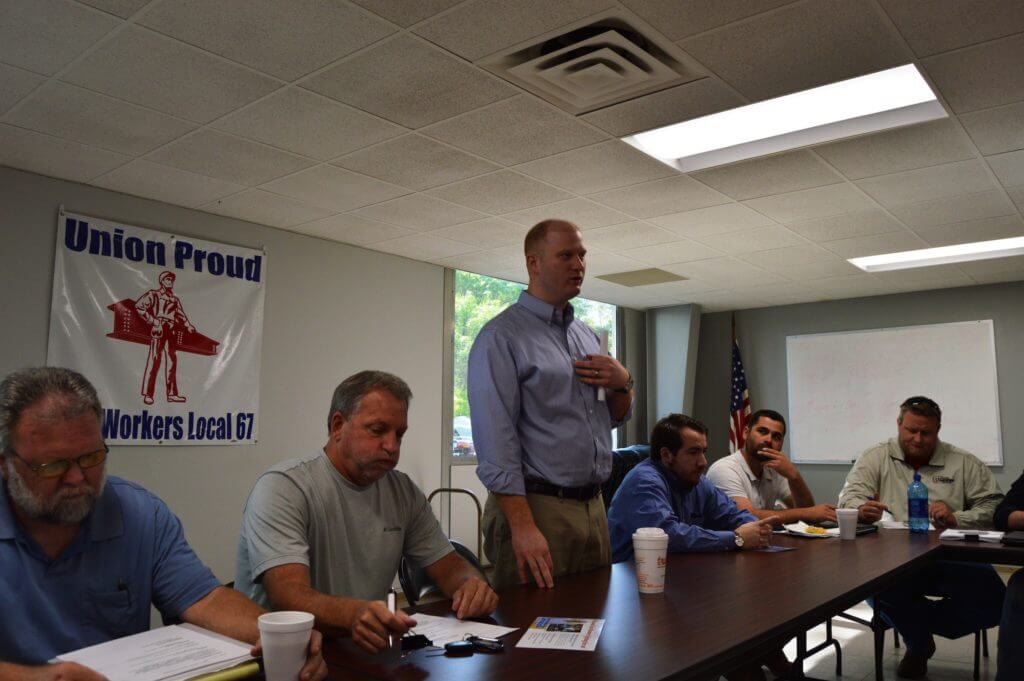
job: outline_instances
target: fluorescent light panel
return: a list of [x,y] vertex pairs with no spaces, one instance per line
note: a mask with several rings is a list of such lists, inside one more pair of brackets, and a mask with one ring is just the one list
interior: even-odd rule
[[867,272],[878,272],[971,261],[1024,255],[1024,236],[1002,239],[885,254],[847,259],[850,263]]
[[621,139],[639,150],[681,171],[688,172],[797,148],[946,117],[947,113],[914,65],[910,64],[890,69],[628,136]]

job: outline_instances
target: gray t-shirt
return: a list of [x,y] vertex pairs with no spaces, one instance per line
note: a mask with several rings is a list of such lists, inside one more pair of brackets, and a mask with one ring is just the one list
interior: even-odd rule
[[453,550],[420,489],[404,474],[394,470],[367,487],[356,486],[341,475],[322,451],[309,457],[282,462],[264,473],[256,482],[245,507],[236,560],[236,588],[265,607],[271,607],[260,579],[263,573],[276,566],[298,563],[309,566],[312,587],[325,594],[381,601],[394,581],[402,554],[421,568],[432,564]]

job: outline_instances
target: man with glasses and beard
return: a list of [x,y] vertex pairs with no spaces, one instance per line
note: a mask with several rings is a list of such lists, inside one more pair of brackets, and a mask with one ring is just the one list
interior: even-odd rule
[[[136,484],[105,474],[106,448],[100,426],[102,411],[95,389],[82,375],[66,369],[46,367],[14,372],[0,384],[0,590],[0,680],[50,679],[96,681],[103,677],[88,668],[72,663],[46,664],[59,654],[148,630],[152,603],[167,620],[179,619],[252,644],[259,640],[257,618],[264,610],[235,590],[222,587],[185,541],[180,522],[160,500]],[[315,631],[301,680],[325,678],[326,668],[319,652],[321,639]]]

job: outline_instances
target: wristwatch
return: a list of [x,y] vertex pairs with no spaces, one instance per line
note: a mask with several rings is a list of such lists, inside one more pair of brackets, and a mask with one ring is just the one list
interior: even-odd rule
[[634,380],[631,374],[627,368],[627,373],[628,377],[625,386],[621,388],[613,389],[613,393],[614,392],[622,394],[627,394],[633,389],[634,385]]
[[744,548],[744,541],[742,537],[736,532],[734,532],[734,539],[736,547],[740,549]]

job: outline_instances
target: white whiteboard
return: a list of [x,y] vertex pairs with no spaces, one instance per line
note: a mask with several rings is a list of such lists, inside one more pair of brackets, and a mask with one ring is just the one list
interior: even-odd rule
[[910,396],[925,395],[939,403],[943,414],[940,439],[970,451],[989,465],[1003,465],[994,338],[992,319],[954,323],[786,337],[789,407],[789,440],[792,459],[797,462],[850,464],[867,447],[897,435],[896,420],[900,403]]

